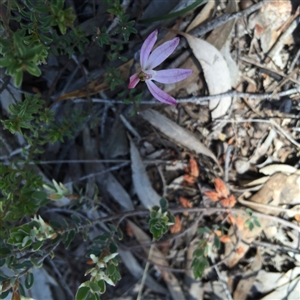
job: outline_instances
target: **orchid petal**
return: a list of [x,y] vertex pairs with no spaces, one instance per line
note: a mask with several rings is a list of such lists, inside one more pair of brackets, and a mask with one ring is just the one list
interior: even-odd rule
[[163,103],[175,105],[177,104],[176,100],[173,97],[166,93],[154,84],[151,80],[147,80],[146,83],[150,92],[153,96],[154,97],[158,100]]
[[142,46],[140,56],[140,63],[143,70],[146,65],[151,51],[157,39],[158,30],[155,30],[147,37]]
[[163,62],[166,59],[172,54],[177,46],[178,46],[180,40],[178,37],[164,43],[160,46],[155,49],[149,56],[147,64],[144,69],[147,70],[153,69]]
[[168,84],[174,83],[183,80],[189,76],[193,73],[193,71],[189,69],[167,69],[169,70],[164,70],[156,71],[155,75],[152,79],[156,81],[161,83]]
[[140,79],[139,80],[139,75],[140,74],[137,73],[133,74],[130,78],[130,82],[128,86],[129,89],[135,88],[135,86],[139,83]]

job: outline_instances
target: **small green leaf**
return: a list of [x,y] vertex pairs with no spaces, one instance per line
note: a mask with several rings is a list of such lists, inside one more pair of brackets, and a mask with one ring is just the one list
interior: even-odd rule
[[200,233],[209,233],[212,231],[207,227],[201,227],[199,228],[198,228],[197,232]]
[[38,200],[45,200],[43,199],[47,198],[47,194],[45,192],[39,191],[35,191],[32,195],[32,197]]
[[123,232],[119,229],[118,228],[117,233],[118,239],[121,240],[123,239]]
[[245,209],[247,210],[245,210],[248,215],[251,216],[252,216],[253,213],[251,209],[247,208]]
[[22,83],[23,79],[23,71],[21,70],[19,70],[15,72],[14,75],[14,84],[16,87],[20,87]]
[[109,227],[112,232],[117,232],[117,228],[113,225],[108,223],[107,226]]
[[76,224],[76,225],[80,225],[82,220],[80,220],[82,219],[75,214],[72,214],[71,217],[74,221]]
[[193,256],[196,257],[202,257],[204,254],[204,250],[202,249],[197,249],[193,252]]
[[114,264],[109,264],[106,271],[106,274],[110,277],[114,274],[116,270],[116,266],[112,265]]
[[99,292],[101,289],[96,283],[92,282],[90,282],[89,285],[90,289],[94,292]]
[[27,71],[32,75],[38,77],[40,76],[42,72],[41,71],[38,66],[31,62],[26,62],[24,63]]
[[220,241],[219,237],[215,234],[214,237],[214,244],[216,248],[216,249],[220,249],[221,244]]
[[168,207],[168,202],[165,198],[161,198],[159,202],[161,207],[163,211],[167,209]]
[[0,299],[6,299],[8,296],[10,292],[10,289],[6,291],[1,293],[0,295]]
[[42,246],[44,242],[45,241],[39,241],[37,242],[33,245],[32,250],[35,251],[39,250]]
[[74,230],[70,230],[72,231],[68,232],[67,237],[66,236],[64,243],[67,250],[73,240],[75,236],[75,232]]
[[86,286],[82,286],[84,287],[80,287],[77,291],[75,298],[75,300],[87,300],[90,293],[90,288]]
[[40,262],[36,259],[32,257],[30,257],[30,260],[33,265],[37,268],[40,268],[43,264],[43,262]]
[[34,282],[34,277],[32,273],[30,272],[28,272],[25,279],[25,285],[26,289],[30,289],[32,286]]
[[261,225],[259,221],[258,221],[256,217],[253,219],[255,225],[258,227],[261,227]]

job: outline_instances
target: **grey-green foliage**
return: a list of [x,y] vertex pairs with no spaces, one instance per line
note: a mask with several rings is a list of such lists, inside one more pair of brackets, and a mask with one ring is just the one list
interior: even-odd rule
[[[41,76],[41,70],[38,64],[45,63],[49,53],[49,46],[52,41],[50,33],[57,26],[62,34],[66,33],[68,27],[72,27],[75,17],[71,8],[64,9],[64,0],[55,0],[51,1],[43,0],[37,0],[33,2],[29,0],[21,1],[11,0],[6,2],[7,8],[7,13],[1,21],[0,26],[3,30],[0,39],[0,67],[5,67],[8,75],[14,77],[14,84],[18,87],[22,84],[23,72],[26,71],[35,76]],[[17,21],[20,27],[16,29],[12,29],[9,24],[9,20]]]
[[[81,112],[74,112],[69,115],[68,118],[64,118],[60,121],[56,121],[52,112],[47,108],[45,108],[45,101],[38,95],[32,96],[26,95],[24,101],[9,106],[11,114],[8,119],[1,121],[2,125],[13,134],[18,133],[24,137],[28,145],[24,153],[27,159],[20,164],[17,162],[6,165],[0,163],[0,189],[2,193],[0,200],[0,222],[8,222],[20,219],[25,216],[29,216],[35,213],[40,207],[48,202],[46,194],[41,192],[43,189],[43,182],[41,176],[37,174],[29,163],[34,159],[36,154],[43,152],[42,146],[49,142],[63,141],[64,136],[72,137],[77,128],[86,120],[86,116]],[[0,234],[5,234],[3,230]]]
[[162,236],[164,234],[168,231],[169,227],[169,226],[174,224],[175,220],[174,216],[169,213],[167,209],[168,207],[168,203],[166,199],[162,198],[160,201],[160,207],[156,206],[152,207],[150,211],[150,215],[147,221],[149,225],[149,229],[151,233],[152,233],[155,240],[159,240]]

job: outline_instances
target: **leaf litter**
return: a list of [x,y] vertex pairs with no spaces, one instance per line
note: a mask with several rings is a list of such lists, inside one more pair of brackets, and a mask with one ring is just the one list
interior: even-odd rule
[[[91,211],[104,210],[111,214],[157,205],[164,189],[171,208],[215,208],[224,196],[233,193],[238,201],[238,211],[229,207],[232,218],[225,219],[219,212],[203,216],[192,213],[177,213],[173,234],[168,233],[161,243],[155,244],[153,254],[148,258],[151,240],[143,217],[132,217],[130,222],[131,232],[120,243],[120,255],[126,263],[126,271],[122,271],[124,279],[108,295],[112,298],[130,289],[129,282],[135,284],[142,275],[147,258],[152,262],[146,281],[145,299],[162,299],[161,292],[171,299],[186,299],[185,292],[195,299],[224,298],[224,293],[234,299],[299,299],[299,293],[299,229],[300,177],[299,173],[300,163],[299,51],[297,45],[299,30],[293,30],[291,36],[279,38],[297,19],[295,3],[288,1],[266,1],[259,9],[224,23],[218,23],[221,18],[244,12],[253,6],[253,1],[229,1],[221,1],[217,6],[209,0],[204,7],[200,6],[179,18],[162,20],[147,27],[137,24],[138,30],[144,40],[154,29],[159,28],[159,39],[164,39],[167,29],[179,28],[189,45],[177,51],[164,63],[163,67],[191,69],[195,72],[184,82],[167,87],[160,85],[162,89],[178,99],[179,105],[171,109],[162,105],[149,106],[150,95],[144,93],[138,112],[134,117],[128,113],[132,108],[113,101],[121,100],[117,92],[109,94],[104,72],[105,58],[97,66],[92,59],[86,56],[90,81],[85,82],[81,74],[75,74],[73,92],[64,92],[60,85],[55,86],[54,95],[60,95],[54,109],[55,113],[72,109],[88,110],[92,101],[97,116],[101,118],[96,127],[85,126],[74,143],[65,148],[62,143],[49,147],[39,158],[45,161],[56,158],[94,160],[98,163],[75,167],[72,163],[40,166],[41,174],[51,182],[53,175],[58,174],[57,182],[71,181],[87,188],[85,198],[92,199],[92,207],[86,202]],[[203,279],[195,279],[191,267],[192,253],[199,239],[197,227],[210,227],[215,223],[227,225],[226,242],[219,250],[214,249]],[[172,2],[151,1],[144,5],[145,18],[156,17],[157,7],[164,5],[161,14],[167,14],[183,8],[185,1]],[[140,37],[135,37],[128,45],[129,62],[117,67],[127,84],[135,60],[136,46],[141,44]],[[121,113],[131,126],[121,129],[128,137],[129,151],[116,133],[111,134],[112,123],[119,124]],[[2,135],[10,151],[3,152],[3,160],[20,147],[22,141]],[[226,186],[216,185],[216,201],[210,201],[204,192],[213,190],[215,178],[222,178],[223,174],[227,174]],[[246,213],[246,208],[263,214],[256,218],[260,225],[250,229],[251,216]],[[191,33],[206,26],[212,20],[216,25],[201,37]],[[246,94],[242,97],[217,96],[232,89]],[[101,126],[109,136],[107,142],[99,145],[99,131]],[[135,1],[131,1],[133,18],[138,20],[140,11]],[[62,85],[67,84],[72,71],[68,68],[60,80]],[[67,58],[61,57],[50,68],[62,67],[68,62]],[[298,91],[284,97],[277,97],[277,93],[299,88]],[[64,214],[50,207],[48,213],[60,219]],[[212,101],[193,101],[207,95],[217,95]],[[43,75],[47,85],[53,77],[46,68]],[[6,96],[1,92],[1,107],[6,111]],[[82,253],[85,246],[76,244],[72,251]],[[93,9],[93,2],[87,0],[85,13]],[[253,94],[263,95],[267,91],[274,92],[273,97],[265,98]],[[236,166],[240,161],[246,162],[241,173]],[[43,88],[27,80],[24,86]],[[135,299],[137,293],[131,290],[127,299]],[[129,164],[110,170],[115,165],[125,161]],[[10,89],[9,94],[19,98],[19,94]],[[77,98],[88,98],[83,102],[72,102]],[[67,263],[60,262],[62,269],[68,269]],[[85,214],[84,208],[78,205],[84,214],[92,218],[92,213]],[[85,176],[90,176],[86,180],[76,181]],[[181,98],[188,99],[188,103],[181,102]],[[192,180],[186,184],[187,174]],[[214,129],[216,124],[221,124],[220,129]],[[97,54],[97,60],[106,53]],[[184,53],[186,58],[179,59]],[[75,278],[75,285],[80,282]]]

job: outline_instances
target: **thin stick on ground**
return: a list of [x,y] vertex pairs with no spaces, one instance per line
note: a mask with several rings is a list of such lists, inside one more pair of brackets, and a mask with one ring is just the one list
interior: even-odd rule
[[153,244],[152,244],[149,251],[148,258],[143,274],[140,287],[139,292],[137,298],[137,300],[141,300],[142,298],[143,287],[144,287],[147,275],[148,270],[150,265],[150,261],[152,254],[154,246]]

